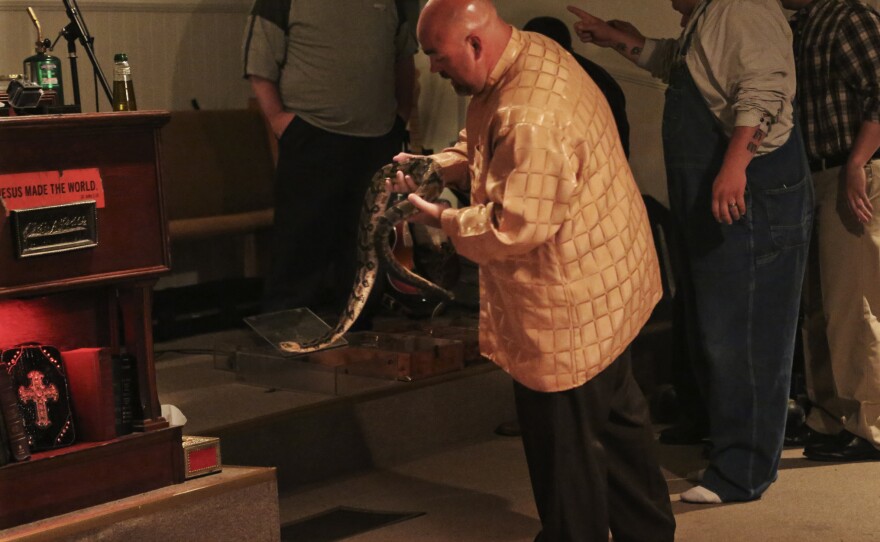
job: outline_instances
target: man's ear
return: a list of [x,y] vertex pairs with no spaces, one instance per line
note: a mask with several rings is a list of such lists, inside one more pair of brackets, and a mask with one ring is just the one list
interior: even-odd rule
[[468,47],[472,49],[475,58],[480,59],[483,49],[482,48],[482,42],[480,37],[475,35],[469,35],[466,40]]

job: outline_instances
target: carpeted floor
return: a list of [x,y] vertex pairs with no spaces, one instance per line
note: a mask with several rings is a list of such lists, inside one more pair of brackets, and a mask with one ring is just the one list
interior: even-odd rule
[[[332,504],[388,510],[423,510],[424,515],[344,539],[349,542],[531,542],[540,528],[531,493],[520,439],[494,436],[483,441],[471,443],[394,466],[315,484],[280,496],[282,521],[291,521]],[[778,481],[757,502],[703,506],[680,502],[677,495],[691,486],[682,472],[702,466],[699,449],[694,446],[659,446],[671,494],[679,542],[880,542],[880,485],[880,462],[841,464],[815,463],[802,458],[800,449],[785,450]]]
[[[355,399],[246,385],[227,369],[228,353],[248,340],[238,331],[161,345],[157,369],[161,402],[179,405],[188,419],[186,434],[221,436],[225,464],[278,466],[281,524],[287,527],[284,540],[311,542],[342,540],[359,542],[531,542],[540,527],[533,501],[520,438],[494,435],[494,427],[513,417],[510,377],[490,366],[473,368],[425,383],[398,383]],[[686,542],[880,542],[880,462],[832,464],[804,460],[799,448],[786,449],[782,458],[779,479],[760,500],[748,503],[710,506],[689,505],[678,501],[678,494],[691,487],[685,475],[704,466],[700,446],[657,446],[677,519],[677,541]],[[338,521],[340,510],[417,512],[421,515],[387,523],[384,516]]]
[[316,515],[286,524],[281,526],[281,542],[333,542],[355,536],[423,515],[419,512],[393,512],[358,509],[347,507],[336,507]]

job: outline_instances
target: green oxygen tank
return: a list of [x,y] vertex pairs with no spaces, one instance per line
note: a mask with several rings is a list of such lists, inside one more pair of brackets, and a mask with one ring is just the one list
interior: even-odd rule
[[36,42],[35,54],[27,58],[23,62],[24,74],[26,79],[41,86],[45,90],[50,90],[56,92],[56,105],[64,105],[61,60],[51,54],[51,40],[43,39],[41,27],[32,8],[28,7],[27,10],[37,30],[38,38]]
[[56,96],[56,101],[58,105],[63,105],[64,101],[61,64],[58,58],[38,49],[36,54],[25,59],[23,63],[25,78],[30,81],[40,85],[45,90],[51,90],[55,92]]

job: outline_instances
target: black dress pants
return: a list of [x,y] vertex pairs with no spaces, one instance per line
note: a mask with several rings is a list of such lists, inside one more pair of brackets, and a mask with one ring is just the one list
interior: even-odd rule
[[549,393],[537,392],[514,382],[515,399],[535,499],[543,529],[537,540],[544,542],[607,542],[609,529],[616,542],[665,542],[674,540],[675,522],[671,509],[667,485],[658,465],[646,402],[632,375],[630,355],[628,349],[602,372],[584,385],[567,391]]
[[357,262],[357,230],[366,191],[375,172],[401,151],[404,129],[400,120],[388,134],[378,137],[357,137],[331,133],[311,125],[299,117],[295,117],[280,139],[275,185],[275,218],[272,243],[272,261],[264,294],[263,307],[264,312],[307,306],[315,312],[340,311],[345,305],[352,288]]

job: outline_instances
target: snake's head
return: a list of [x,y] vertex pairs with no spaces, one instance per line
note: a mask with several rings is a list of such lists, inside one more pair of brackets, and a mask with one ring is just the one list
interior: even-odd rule
[[398,170],[398,164],[394,163],[390,163],[383,166],[379,171],[383,178],[389,178],[394,176]]
[[406,175],[411,176],[417,184],[421,185],[426,180],[433,174],[439,174],[439,165],[432,159],[425,156],[410,157],[406,162],[394,164],[395,171],[401,171]]

